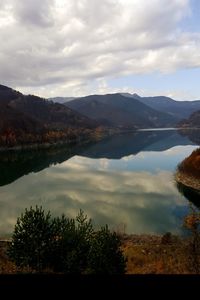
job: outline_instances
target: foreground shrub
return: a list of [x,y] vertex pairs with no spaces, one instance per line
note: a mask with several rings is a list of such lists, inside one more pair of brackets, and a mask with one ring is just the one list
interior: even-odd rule
[[48,267],[48,262],[46,258],[46,255],[51,247],[52,239],[52,231],[51,216],[50,212],[45,213],[43,209],[36,206],[34,210],[31,206],[30,210],[25,210],[17,220],[12,238],[12,242],[8,254],[18,267],[30,267],[34,269],[39,271]]
[[8,253],[12,261],[19,267],[28,267],[39,272],[43,271],[47,269],[57,272],[72,274],[100,273],[111,274],[121,274],[125,272],[125,260],[120,249],[120,240],[116,233],[110,231],[107,226],[95,232],[91,220],[87,218],[81,210],[75,219],[68,218],[64,215],[56,218],[52,218],[50,212],[45,213],[43,209],[36,206],[35,210],[32,207],[19,217],[15,226],[11,244]]
[[64,215],[60,218],[54,219],[53,224],[54,231],[55,237],[52,244],[52,248],[49,259],[52,269],[57,272],[72,273],[84,273],[87,268],[88,262],[88,255],[92,238],[93,228],[91,220],[87,220],[87,216],[84,216],[83,211],[80,211],[76,219],[67,219]]
[[107,225],[95,233],[91,241],[91,244],[89,258],[89,272],[94,273],[102,274],[100,273],[113,274],[123,274],[125,270],[126,265],[126,261],[124,257],[120,248],[121,244],[121,241],[118,235],[114,232],[110,232]]

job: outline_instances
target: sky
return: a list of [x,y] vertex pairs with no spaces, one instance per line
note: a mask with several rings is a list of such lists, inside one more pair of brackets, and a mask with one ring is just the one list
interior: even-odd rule
[[179,100],[193,100],[200,99],[200,86],[199,82],[200,74],[200,0],[74,0],[0,0],[0,83],[18,90],[26,94],[34,94],[45,98],[58,96],[71,97],[78,97],[93,94],[100,94],[120,92],[136,93],[142,96],[164,95]]

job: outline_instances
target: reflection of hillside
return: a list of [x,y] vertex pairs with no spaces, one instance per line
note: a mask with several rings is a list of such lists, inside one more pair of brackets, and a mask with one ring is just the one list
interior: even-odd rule
[[18,179],[19,178],[32,172],[38,172],[48,167],[53,164],[61,163],[67,160],[76,154],[76,152],[81,149],[77,147],[61,147],[59,148],[43,149],[36,151],[9,152],[5,153],[1,153],[0,162],[0,186],[6,185]]
[[179,182],[176,182],[176,185],[179,192],[187,199],[191,202],[198,208],[200,209],[200,192],[189,187]]
[[196,129],[181,129],[177,131],[184,137],[187,137],[188,138],[194,143],[198,145],[200,145],[200,128]]
[[108,137],[97,143],[93,143],[84,145],[46,149],[35,151],[12,152],[6,153],[1,153],[0,160],[0,186],[6,185],[31,172],[38,172],[48,167],[53,164],[61,163],[69,159],[75,155],[85,156],[91,158],[100,158],[119,159],[126,156],[139,153],[141,151],[163,151],[177,145],[189,145],[193,143],[188,140],[188,138],[180,135],[175,131],[171,130],[172,131],[145,131],[130,133],[126,133]]
[[82,156],[93,158],[98,158],[119,159],[123,157],[138,153],[141,151],[163,151],[175,146],[184,145],[194,145],[187,137],[180,135],[177,131],[171,130],[167,130],[165,131],[140,131],[128,134],[126,133],[109,137],[101,141],[97,144],[91,146],[81,153]]

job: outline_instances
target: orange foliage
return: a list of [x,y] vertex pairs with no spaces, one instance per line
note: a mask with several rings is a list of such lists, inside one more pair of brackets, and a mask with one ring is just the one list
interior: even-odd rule
[[196,229],[200,223],[200,215],[198,214],[192,213],[185,217],[184,222],[185,227],[189,229]]
[[76,128],[70,127],[65,129],[60,130],[52,129],[47,129],[42,132],[26,132],[23,130],[16,130],[11,128],[7,128],[6,130],[0,132],[0,147],[8,147],[8,148],[20,145],[27,145],[36,144],[51,143],[49,144],[56,143],[62,141],[68,143],[75,142],[79,142],[85,139],[97,139],[101,137],[104,130],[100,126],[96,129],[80,128]]
[[183,162],[179,165],[178,170],[192,176],[197,177],[195,178],[200,178],[200,149],[196,149],[198,150],[193,151],[191,155],[183,160]]

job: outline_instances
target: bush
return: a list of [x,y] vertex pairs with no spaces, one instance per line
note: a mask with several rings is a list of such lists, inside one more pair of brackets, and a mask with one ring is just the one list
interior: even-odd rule
[[76,273],[83,274],[90,273],[121,274],[125,272],[125,260],[120,249],[121,241],[115,232],[110,232],[107,226],[95,232],[93,228],[91,219],[88,219],[81,210],[75,219],[70,219],[63,215],[60,217],[52,218],[50,212],[45,213],[43,209],[36,206],[36,209],[31,208],[19,217],[15,226],[11,244],[8,253],[10,257],[18,267],[28,267],[39,272],[43,271],[48,268],[53,271],[71,274]]
[[124,257],[120,248],[121,244],[121,241],[118,235],[114,232],[110,232],[107,226],[101,228],[101,230],[96,232],[93,237],[91,244],[89,256],[89,273],[106,274],[124,274],[126,265],[126,260]]
[[52,230],[51,217],[50,212],[45,213],[43,209],[36,206],[34,210],[31,206],[30,211],[26,209],[24,215],[22,212],[21,217],[18,218],[15,226],[11,244],[8,254],[18,267],[30,267],[35,270],[40,271],[48,267],[47,254],[51,248],[52,236]]
[[53,270],[66,273],[84,273],[87,268],[88,262],[88,254],[90,246],[93,230],[92,222],[87,220],[87,216],[84,216],[83,211],[80,211],[76,219],[67,219],[64,215],[60,218],[56,218],[53,222],[54,226],[54,232],[56,232],[56,238],[52,246],[52,250],[50,256],[51,265]]

